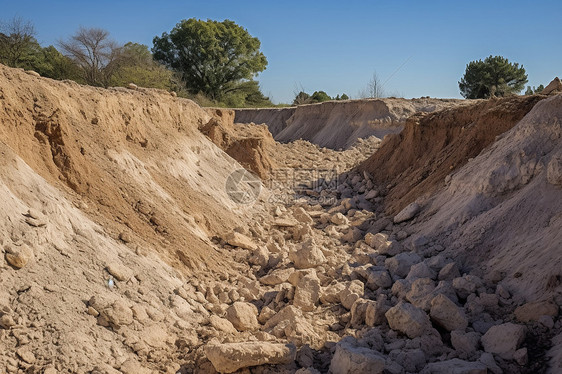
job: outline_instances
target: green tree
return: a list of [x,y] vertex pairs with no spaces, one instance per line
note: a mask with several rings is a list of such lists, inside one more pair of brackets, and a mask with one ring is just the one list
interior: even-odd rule
[[322,91],[316,91],[312,94],[311,99],[311,101],[315,103],[323,102],[326,101],[331,100],[331,98],[326,92]]
[[241,88],[240,82],[252,79],[267,67],[267,59],[260,50],[260,41],[256,38],[251,36],[246,29],[229,20],[225,20],[221,22],[211,20],[203,21],[192,18],[188,20],[182,20],[168,33],[163,33],[161,37],[156,36],[153,40],[154,46],[152,50],[155,59],[160,62],[180,73],[188,90],[193,94],[202,93],[214,100],[221,100],[224,96]]
[[124,86],[129,83],[133,83],[139,86],[144,87],[156,88],[170,90],[177,90],[177,83],[174,76],[174,73],[160,64],[153,60],[153,56],[146,45],[131,42],[127,42],[122,49],[119,65],[113,74],[110,80],[110,85],[115,86]]
[[459,86],[461,93],[465,98],[469,99],[488,98],[494,96],[504,96],[519,93],[525,86],[528,81],[524,68],[517,63],[511,63],[505,58],[501,56],[490,56],[483,60],[473,61],[468,64],[464,75],[459,82]]

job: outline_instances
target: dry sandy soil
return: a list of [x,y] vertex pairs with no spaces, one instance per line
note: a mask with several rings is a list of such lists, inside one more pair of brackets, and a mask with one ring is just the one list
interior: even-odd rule
[[[0,373],[333,373],[559,373],[562,369],[561,277],[562,213],[562,97],[559,80],[549,94],[480,101],[415,100],[393,99],[313,105],[284,110],[254,110],[250,115],[223,109],[204,109],[164,91],[144,89],[101,89],[41,78],[36,73],[0,67]],[[243,114],[249,121],[270,125],[237,124]]]

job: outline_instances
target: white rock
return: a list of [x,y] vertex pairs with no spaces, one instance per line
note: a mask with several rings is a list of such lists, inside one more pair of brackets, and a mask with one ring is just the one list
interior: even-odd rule
[[345,225],[349,224],[349,222],[348,218],[341,213],[338,212],[331,217],[330,220],[333,224],[340,226],[341,225]]
[[394,240],[389,240],[388,235],[381,233],[373,234],[369,233],[365,235],[365,243],[376,250],[380,254],[394,256],[401,252],[402,252],[403,248],[400,243]]
[[252,304],[245,302],[234,302],[226,311],[226,319],[231,322],[236,329],[240,331],[253,330],[258,328],[259,324],[257,319],[258,311],[256,307]]
[[258,280],[263,284],[273,286],[286,282],[291,274],[295,272],[294,268],[289,268],[285,269],[277,269],[262,277]]
[[394,217],[394,223],[400,223],[411,219],[415,217],[419,212],[421,208],[420,205],[414,202],[415,203],[412,203],[407,206]]
[[233,232],[232,232],[226,236],[225,240],[228,244],[233,246],[251,250],[253,251],[257,249],[258,248],[256,244],[248,237],[247,236],[235,231]]
[[301,277],[296,287],[293,301],[293,305],[298,307],[304,311],[313,311],[319,299],[321,286],[319,278],[314,273]]
[[441,294],[433,298],[431,305],[430,315],[431,319],[448,331],[459,330],[464,331],[468,325],[468,320],[463,310],[458,307],[455,303],[445,296]]
[[219,317],[215,315],[211,315],[209,319],[210,324],[216,329],[220,331],[228,333],[235,334],[238,332],[231,322],[226,319],[222,318]]
[[337,344],[335,353],[330,364],[330,374],[359,374],[364,373],[379,374],[383,372],[385,365],[385,359],[381,354],[371,349],[360,347],[353,347],[349,342],[342,341]]
[[205,346],[204,353],[217,371],[221,373],[232,373],[240,369],[260,365],[288,364],[294,362],[296,355],[296,347],[292,344],[279,344],[267,342],[245,342],[241,343],[229,343]]
[[393,330],[402,332],[412,339],[423,335],[431,326],[430,320],[426,313],[422,310],[409,303],[401,302],[388,310],[385,315],[390,326]]
[[301,269],[305,269],[315,267],[320,265],[324,263],[326,259],[323,253],[316,244],[313,239],[310,239],[305,242],[301,244],[300,249],[294,252],[289,252],[289,259],[294,263],[296,268]]
[[496,354],[503,358],[508,360],[513,359],[513,355],[525,338],[526,330],[524,326],[511,323],[507,323],[500,325],[492,326],[481,339],[482,344],[486,352]]

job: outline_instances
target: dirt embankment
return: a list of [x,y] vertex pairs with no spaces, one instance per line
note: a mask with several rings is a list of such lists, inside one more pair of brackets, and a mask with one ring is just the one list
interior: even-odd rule
[[[387,99],[371,99],[340,101],[332,101],[316,104],[304,105],[293,108],[269,110],[265,109],[240,110],[236,112],[236,122],[252,123],[264,123],[268,125],[275,139],[280,142],[288,142],[300,139],[307,140],[322,147],[337,149],[348,149],[356,143],[357,139],[375,136],[380,139],[389,134],[397,133],[401,131],[407,118],[412,115],[419,112],[431,112],[447,107],[466,104],[466,101],[442,99],[403,99],[389,98]],[[283,125],[279,124],[284,121]]]
[[[447,245],[455,256],[465,256],[468,263],[476,263],[483,273],[498,272],[505,274],[504,284],[511,292],[531,301],[555,297],[560,303],[562,292],[560,258],[562,233],[562,94],[541,101],[518,123],[498,140],[453,174],[448,185],[429,202],[424,210],[427,221],[421,224],[418,231],[428,236],[447,233]],[[507,115],[519,107],[521,112],[542,97],[505,99],[498,102],[499,106],[488,111],[488,116],[495,112],[493,123],[501,124],[501,119],[512,120]]]
[[210,121],[200,126],[200,129],[211,141],[222,149],[230,156],[239,162],[246,169],[251,171],[263,179],[267,179],[274,165],[273,161],[268,155],[268,150],[274,147],[275,141],[265,125],[257,125],[259,126],[240,124],[234,125],[234,119],[235,115],[233,110],[214,108],[206,108],[205,111],[213,117]]
[[424,115],[416,115],[407,120],[404,130],[400,133],[386,138],[378,152],[361,164],[357,169],[370,173],[377,184],[391,186],[386,199],[386,211],[390,214],[395,214],[407,205],[422,196],[429,196],[443,186],[447,175],[464,165],[472,158],[476,157],[482,150],[494,142],[498,136],[511,128],[525,116],[543,96],[526,96],[472,102],[462,106]]
[[287,108],[274,108],[242,109],[235,109],[235,122],[245,124],[255,123],[256,124],[267,124],[269,130],[274,137],[282,131],[287,125],[287,120],[294,114],[296,107],[289,107]]

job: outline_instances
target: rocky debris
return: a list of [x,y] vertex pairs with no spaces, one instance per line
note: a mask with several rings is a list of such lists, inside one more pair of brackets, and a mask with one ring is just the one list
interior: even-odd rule
[[223,332],[232,334],[236,334],[238,332],[231,322],[229,320],[225,319],[213,314],[209,317],[209,321],[211,325],[212,326],[216,329]]
[[461,360],[456,358],[450,360],[432,363],[428,364],[421,372],[423,374],[487,374],[488,371],[486,366],[482,363],[478,362],[470,362]]
[[5,247],[6,254],[5,257],[7,262],[16,269],[20,269],[24,267],[31,261],[34,259],[34,254],[32,249],[27,245],[23,243],[19,245],[9,245]]
[[295,272],[295,268],[287,268],[285,269],[274,269],[270,274],[265,275],[258,280],[265,285],[274,286],[288,281],[290,275]]
[[460,272],[456,264],[453,262],[454,263],[449,263],[442,267],[442,268],[439,272],[438,276],[438,280],[448,280],[452,281],[453,279],[458,278],[461,276]]
[[421,309],[409,303],[401,302],[388,310],[385,314],[385,316],[390,326],[394,330],[399,331],[405,334],[412,339],[423,335],[426,331],[432,327],[428,315]]
[[536,322],[539,321],[542,316],[556,317],[558,314],[558,306],[550,301],[539,301],[537,302],[530,302],[516,308],[514,313],[516,318],[519,322],[527,323],[532,321]]
[[392,257],[386,259],[384,265],[388,270],[393,277],[401,278],[405,278],[408,274],[412,265],[413,265],[421,261],[421,257],[417,254],[413,252],[404,252]]
[[238,370],[255,366],[264,365],[287,364],[294,362],[297,353],[296,348],[293,344],[284,344],[265,342],[243,342],[239,343],[210,344],[204,347],[205,355],[212,364],[216,371],[223,373],[232,373]]
[[467,274],[467,275],[453,279],[452,285],[455,290],[460,298],[465,299],[470,295],[474,293],[478,288],[482,286],[482,280],[474,275]]
[[237,301],[227,308],[226,313],[226,318],[236,329],[240,331],[253,330],[259,328],[259,323],[257,319],[258,313],[256,306],[247,302]]
[[450,299],[439,293],[431,302],[430,318],[448,331],[459,330],[464,331],[468,325],[468,321],[462,309],[456,306]]
[[254,251],[257,249],[257,245],[250,238],[243,234],[235,231],[230,233],[225,237],[225,241],[230,245]]
[[337,212],[339,213],[334,214],[330,219],[330,221],[334,224],[339,226],[344,225],[348,225],[349,223],[349,222],[348,218],[341,213]]
[[365,236],[365,243],[366,243],[373,248],[380,254],[391,256],[395,256],[403,250],[402,246],[395,240],[389,240],[388,235],[381,233],[373,234],[368,232]]
[[289,253],[289,259],[294,263],[296,268],[301,269],[313,268],[322,264],[327,260],[321,250],[317,246],[313,239],[310,239],[305,242],[301,244],[299,250]]
[[459,355],[460,358],[471,358],[476,354],[480,340],[481,335],[476,332],[470,332],[466,333],[463,331],[456,330],[451,332],[451,343]]
[[330,374],[352,374],[369,373],[378,374],[383,373],[385,366],[385,358],[379,353],[370,349],[362,347],[354,347],[348,342],[343,340],[337,344],[335,352],[330,364]]
[[393,220],[396,224],[413,219],[420,211],[421,209],[420,205],[414,202],[415,203],[412,203],[407,206],[396,215]]
[[510,360],[514,358],[514,355],[519,346],[524,340],[526,333],[526,328],[523,326],[509,323],[493,326],[482,336],[481,341],[483,347],[486,352],[496,354],[505,359]]

